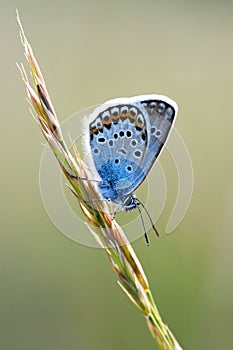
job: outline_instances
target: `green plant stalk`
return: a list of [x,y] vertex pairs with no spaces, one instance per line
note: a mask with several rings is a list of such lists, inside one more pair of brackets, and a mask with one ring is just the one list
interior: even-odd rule
[[180,346],[166,324],[163,323],[151,293],[148,282],[141,265],[125,235],[121,228],[107,211],[106,203],[102,201],[95,202],[95,207],[86,200],[92,198],[99,198],[99,194],[91,181],[82,181],[88,177],[76,147],[74,149],[75,157],[71,154],[64,141],[59,121],[57,117],[49,96],[41,71],[24,33],[19,17],[17,12],[17,20],[19,24],[21,40],[24,48],[24,53],[29,65],[32,83],[32,86],[28,79],[22,64],[18,66],[25,84],[28,98],[37,121],[44,136],[54,153],[69,184],[70,189],[77,199],[85,217],[89,223],[89,229],[101,247],[103,247],[115,272],[119,278],[118,282],[121,288],[138,309],[142,312],[145,317],[150,331],[159,346],[160,350],[183,350]]

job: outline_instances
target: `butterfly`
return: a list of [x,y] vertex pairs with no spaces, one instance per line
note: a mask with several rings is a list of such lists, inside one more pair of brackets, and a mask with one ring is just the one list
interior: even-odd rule
[[[85,147],[90,156],[89,158],[90,168],[96,172],[99,178],[98,186],[98,190],[104,199],[109,200],[117,205],[116,211],[121,210],[129,211],[137,207],[142,218],[139,205],[146,209],[142,202],[135,196],[134,192],[142,183],[160,154],[168,138],[170,132],[174,124],[178,109],[177,104],[172,100],[166,96],[150,94],[152,95],[143,95],[126,98],[118,98],[107,101],[96,108],[91,114],[88,121],[87,137],[85,139]],[[144,233],[147,244],[149,244],[148,237],[144,228]]]

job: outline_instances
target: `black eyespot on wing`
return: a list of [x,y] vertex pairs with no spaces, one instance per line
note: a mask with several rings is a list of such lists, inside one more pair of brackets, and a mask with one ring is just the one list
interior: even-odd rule
[[109,131],[111,129],[111,125],[113,124],[110,123],[108,124],[104,124],[104,127],[108,129]]
[[134,152],[134,156],[138,158],[142,157],[141,156],[141,151],[137,150]]
[[143,141],[146,141],[147,133],[146,129],[145,131],[142,132],[141,137]]
[[134,147],[137,145],[137,141],[134,139],[131,141],[131,145]]

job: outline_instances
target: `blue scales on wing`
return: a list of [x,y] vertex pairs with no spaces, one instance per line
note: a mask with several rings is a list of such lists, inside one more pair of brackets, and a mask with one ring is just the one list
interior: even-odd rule
[[97,116],[95,120],[90,125],[90,142],[91,150],[95,166],[102,180],[99,186],[103,196],[111,199],[117,203],[122,203],[127,194],[132,193],[139,184],[139,177],[144,178],[144,172],[140,165],[147,147],[148,141],[146,126],[146,120],[139,107],[132,104],[120,104],[113,106],[109,106]]

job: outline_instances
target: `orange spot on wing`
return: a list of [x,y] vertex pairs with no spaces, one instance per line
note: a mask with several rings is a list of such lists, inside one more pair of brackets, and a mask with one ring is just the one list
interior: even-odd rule
[[90,131],[90,133],[97,134],[98,134],[98,129],[96,128],[92,128]]
[[114,123],[114,121],[118,121],[120,119],[120,115],[119,114],[115,115],[111,114],[110,117],[110,118]]
[[104,120],[104,118],[102,121],[103,125],[107,125],[111,124],[111,119],[109,118],[108,120]]
[[129,113],[128,116],[131,122],[135,122],[136,120],[136,116],[132,115]]
[[142,129],[143,125],[142,123],[137,122],[136,125],[136,127]]

